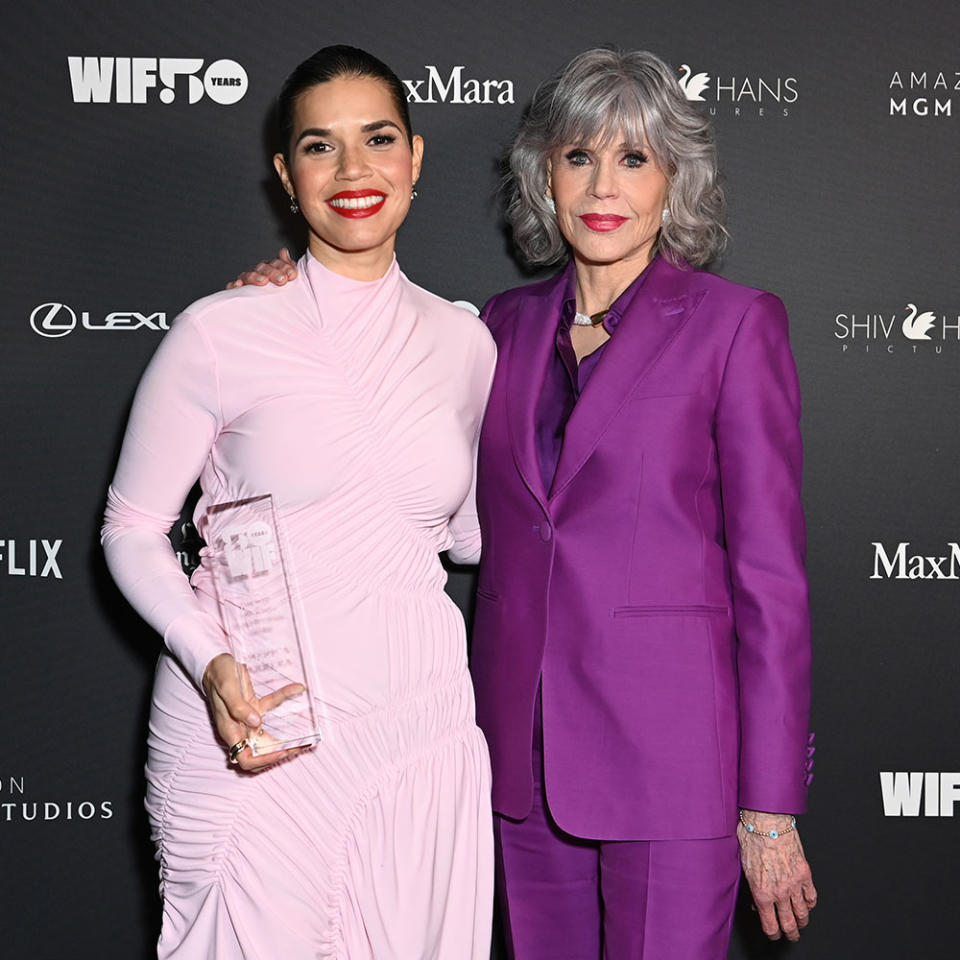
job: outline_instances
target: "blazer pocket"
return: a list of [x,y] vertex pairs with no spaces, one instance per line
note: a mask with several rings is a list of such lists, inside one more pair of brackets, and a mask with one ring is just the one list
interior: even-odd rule
[[499,602],[500,598],[497,593],[485,589],[479,588],[476,591],[476,595],[478,599],[482,599],[489,602]]
[[725,606],[713,605],[628,605],[614,608],[612,612],[614,618],[668,616],[726,616],[729,612],[729,608]]

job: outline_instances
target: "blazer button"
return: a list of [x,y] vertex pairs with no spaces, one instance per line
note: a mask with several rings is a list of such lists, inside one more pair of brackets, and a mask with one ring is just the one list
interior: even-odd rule
[[539,525],[539,534],[542,541],[549,542],[552,538],[552,527],[548,522],[544,522]]

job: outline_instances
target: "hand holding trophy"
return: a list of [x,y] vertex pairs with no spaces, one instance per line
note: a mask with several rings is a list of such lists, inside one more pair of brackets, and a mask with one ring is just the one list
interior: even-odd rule
[[206,533],[222,621],[234,654],[222,654],[210,661],[203,680],[220,737],[229,745],[229,759],[247,771],[261,768],[315,743],[321,738],[314,701],[317,694],[311,651],[299,621],[291,585],[292,577],[271,495],[211,506],[207,512]]

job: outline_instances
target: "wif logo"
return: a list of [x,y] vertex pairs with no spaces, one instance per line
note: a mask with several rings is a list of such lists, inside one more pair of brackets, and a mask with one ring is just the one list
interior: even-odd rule
[[205,96],[218,104],[229,105],[240,101],[248,90],[248,79],[245,69],[234,60],[223,59],[212,62],[199,77],[204,62],[203,58],[97,57],[67,57],[74,103],[124,103],[142,104],[148,102],[148,91],[158,88],[158,99],[165,104],[172,104],[185,89],[188,104],[195,104]]
[[960,772],[928,772],[882,771],[879,775],[885,817],[905,816],[910,817],[919,817],[922,804],[924,816],[954,816],[954,803],[960,802]]

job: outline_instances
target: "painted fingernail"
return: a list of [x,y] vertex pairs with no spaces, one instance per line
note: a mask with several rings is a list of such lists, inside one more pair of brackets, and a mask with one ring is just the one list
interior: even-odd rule
[[252,728],[259,728],[261,724],[261,718],[255,713],[251,712],[248,716],[246,720],[247,725]]

